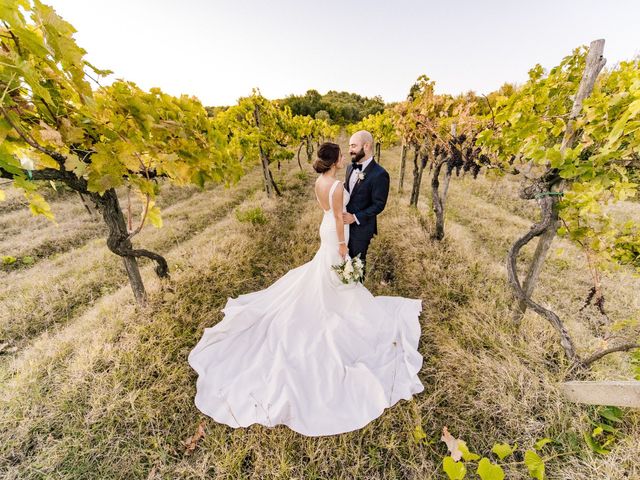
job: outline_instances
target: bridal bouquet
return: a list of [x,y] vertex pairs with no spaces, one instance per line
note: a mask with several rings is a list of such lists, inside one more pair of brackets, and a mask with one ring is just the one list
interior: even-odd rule
[[363,278],[363,263],[360,257],[360,253],[353,258],[347,257],[343,262],[337,265],[332,265],[332,268],[337,274],[342,283],[347,284],[355,282],[362,282]]

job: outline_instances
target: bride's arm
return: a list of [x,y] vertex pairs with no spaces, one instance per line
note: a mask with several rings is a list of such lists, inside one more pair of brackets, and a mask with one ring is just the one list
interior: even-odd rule
[[343,210],[343,203],[344,189],[341,182],[340,182],[334,192],[332,198],[332,211],[334,218],[336,226],[336,231],[339,245],[342,246],[342,245],[346,246],[344,231]]

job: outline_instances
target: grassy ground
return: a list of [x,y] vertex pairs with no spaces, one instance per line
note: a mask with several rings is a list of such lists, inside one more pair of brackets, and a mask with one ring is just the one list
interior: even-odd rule
[[[48,239],[76,238],[64,251],[42,255],[36,263],[0,273],[0,343],[9,343],[16,351],[0,356],[0,477],[10,479],[45,478],[67,479],[86,478],[367,478],[445,478],[440,466],[447,449],[438,439],[443,425],[478,453],[489,456],[493,442],[519,443],[519,451],[506,464],[507,478],[528,478],[521,453],[543,436],[555,440],[543,449],[549,479],[639,478],[640,415],[626,409],[619,439],[611,455],[592,454],[582,439],[596,408],[565,403],[557,390],[566,364],[553,333],[544,321],[528,313],[519,332],[510,323],[511,296],[505,284],[504,257],[509,242],[529,226],[532,214],[525,203],[511,201],[512,185],[497,194],[491,180],[452,180],[445,242],[435,243],[428,238],[432,227],[425,186],[418,210],[407,207],[408,198],[394,187],[370,252],[370,274],[366,285],[373,293],[423,298],[421,352],[425,358],[420,376],[426,390],[409,402],[402,401],[361,430],[331,437],[307,438],[280,426],[271,429],[259,425],[235,430],[205,417],[194,407],[195,375],[185,359],[206,328],[219,321],[226,298],[265,287],[291,268],[311,259],[318,245],[318,226],[322,214],[312,193],[313,173],[299,174],[294,161],[277,176],[286,188],[282,199],[268,200],[261,191],[260,173],[255,170],[230,191],[215,187],[205,191],[168,189],[163,196],[164,229],[144,229],[137,243],[165,253],[173,273],[170,285],[158,283],[148,263],[142,269],[151,299],[145,310],[134,305],[121,263],[106,250],[100,224],[79,217],[87,215],[74,196],[53,199],[60,227],[30,219],[18,208],[3,210],[0,222],[14,229],[3,230],[1,255],[32,251]],[[574,333],[578,344],[587,348],[596,345],[590,324],[597,312],[576,313],[587,291],[589,278],[580,253],[559,241],[542,275],[538,298],[556,307]],[[606,280],[607,306],[613,319],[637,314],[639,281],[622,270]],[[597,365],[592,378],[631,378],[628,356],[618,354]],[[182,444],[204,420],[205,436],[191,455]],[[260,207],[264,213],[265,223],[240,221],[237,213]],[[398,150],[383,152],[383,164],[397,180]],[[415,444],[411,433],[420,425],[433,443]]]

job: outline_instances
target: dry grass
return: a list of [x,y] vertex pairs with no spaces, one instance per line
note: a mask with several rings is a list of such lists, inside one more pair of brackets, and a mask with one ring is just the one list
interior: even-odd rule
[[[0,312],[0,341],[18,345],[27,339],[50,327],[62,325],[104,295],[113,292],[128,281],[119,258],[107,250],[104,237],[88,241],[82,246],[34,264],[31,268],[0,274],[7,287],[0,292],[0,301],[4,307]],[[163,210],[164,227],[160,231],[148,226],[135,238],[134,243],[148,249],[165,252],[191,237],[200,233],[211,224],[224,217],[236,206],[261,185],[255,174],[244,178],[233,190],[227,191],[222,187],[200,193],[193,193],[190,197],[180,199]],[[60,209],[62,216],[67,216],[75,207],[67,205]],[[78,236],[83,234],[81,227],[74,222],[74,216],[69,216]],[[38,241],[39,235],[34,235],[32,244]],[[89,215],[85,212],[80,212],[85,218]],[[168,196],[173,192],[169,189]]]
[[[520,333],[509,322],[511,297],[504,281],[503,248],[529,222],[512,211],[480,198],[480,182],[475,193],[453,179],[446,242],[434,243],[428,237],[432,225],[425,205],[417,211],[407,207],[408,199],[393,192],[370,252],[370,275],[366,283],[373,293],[423,298],[421,353],[425,361],[420,376],[427,389],[409,402],[402,401],[361,430],[337,436],[313,438],[301,436],[282,426],[235,429],[210,421],[194,407],[195,375],[185,360],[205,329],[221,319],[220,309],[228,297],[266,287],[289,269],[311,259],[317,247],[321,214],[310,188],[313,176],[299,176],[292,165],[282,179],[287,188],[284,199],[267,200],[261,192],[251,193],[260,183],[259,171],[250,174],[243,185],[223,194],[208,191],[199,201],[184,197],[165,209],[165,229],[171,214],[186,226],[175,234],[182,240],[171,243],[171,233],[150,230],[144,242],[166,253],[173,272],[170,286],[156,281],[148,264],[142,270],[151,294],[151,304],[143,311],[133,305],[129,288],[121,283],[63,319],[51,312],[54,331],[41,327],[24,334],[20,351],[0,363],[0,476],[9,479],[44,478],[214,478],[405,479],[444,478],[440,465],[447,448],[437,440],[444,424],[477,452],[488,456],[493,442],[517,442],[522,447],[516,457],[545,435],[554,439],[544,454],[567,454],[548,461],[546,474],[553,479],[638,478],[640,417],[628,410],[620,430],[625,436],[609,456],[593,455],[580,438],[594,409],[564,402],[556,389],[566,364],[552,331],[545,323],[528,313]],[[93,281],[99,285],[122,273],[119,265],[105,275],[105,266],[111,261],[99,240],[86,245],[74,262],[52,263],[45,259],[29,270],[9,273],[26,297],[11,304],[16,313],[30,308],[28,271],[41,278],[48,270],[59,283],[70,277],[68,296]],[[541,281],[540,295],[569,317],[582,295],[586,272],[582,272],[581,259],[568,249],[552,258]],[[612,314],[634,307],[632,279],[621,272],[606,287],[616,290],[607,301]],[[593,377],[629,374],[626,358],[620,354],[595,370]],[[206,435],[192,455],[185,455],[182,443],[204,419]],[[267,221],[263,226],[239,221],[233,212],[261,206]],[[417,446],[410,434],[420,424],[435,443]],[[396,179],[398,150],[384,152],[383,163]],[[507,478],[529,478],[522,464],[506,465]],[[560,291],[549,281],[554,275],[569,278]],[[590,340],[590,331],[573,322],[582,339]],[[218,207],[219,216],[206,217],[202,209]],[[1,297],[3,310],[13,297]],[[55,299],[48,296],[40,309]],[[492,235],[499,228],[504,238]]]
[[[505,268],[506,253],[513,241],[527,231],[532,222],[515,215],[513,211],[520,211],[515,191],[506,190],[499,202],[490,203],[472,193],[483,188],[477,186],[488,183],[484,178],[474,181],[468,178],[452,184],[448,213],[454,228],[459,224],[464,225],[466,231],[473,234],[468,247],[476,255],[485,253],[485,263],[493,261],[493,269],[503,277],[507,274]],[[592,283],[584,252],[566,240],[557,237],[542,272],[535,295],[544,304],[551,306],[566,322],[573,334],[578,345],[590,352],[602,347],[598,338],[598,325],[605,320],[595,307],[589,307],[580,312]],[[613,321],[637,318],[640,313],[640,296],[633,293],[640,291],[640,278],[629,269],[623,268],[604,275],[603,286],[608,317]],[[630,377],[629,355],[621,353],[616,360],[605,359],[598,369],[599,377],[613,379]],[[530,245],[524,251],[519,266],[524,270],[530,260],[534,245]],[[525,318],[523,330],[535,329],[530,323],[537,323],[541,321],[537,315],[530,313]],[[624,213],[627,218],[638,211],[634,204],[626,202],[628,207]],[[516,206],[511,212],[496,204],[508,205],[511,197]],[[640,222],[640,213],[635,218]],[[497,238],[495,231],[501,232]]]
[[[52,222],[41,216],[34,217],[28,208],[28,203],[18,189],[7,189],[7,201],[0,203],[0,256],[13,256],[19,260],[27,256],[33,260],[27,265],[19,261],[7,266],[0,265],[0,278],[3,278],[2,271],[9,272],[23,268],[30,268],[38,261],[73,250],[82,246],[89,240],[106,236],[107,230],[100,216],[90,204],[89,207],[95,214],[90,214],[83,205],[79,196],[60,187],[57,193],[52,189],[43,189],[42,192],[50,204],[56,220]],[[179,187],[165,183],[157,203],[162,209],[175,205],[184,216],[186,205],[185,201],[191,199],[197,200],[200,192],[196,187]],[[141,211],[141,202],[133,195],[132,204],[134,214]],[[125,189],[119,189],[118,193],[125,208],[127,195]],[[223,189],[218,185],[212,184],[207,186],[206,191],[214,191]]]

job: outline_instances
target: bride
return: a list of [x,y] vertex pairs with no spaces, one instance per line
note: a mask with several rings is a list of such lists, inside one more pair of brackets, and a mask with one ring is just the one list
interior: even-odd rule
[[316,198],[324,213],[320,227],[320,247],[311,261],[289,271],[266,289],[230,298],[222,310],[224,317],[218,324],[204,330],[203,336],[188,356],[189,365],[198,373],[195,406],[218,422],[234,427],[245,427],[257,423],[270,427],[282,424],[305,436],[332,435],[359,429],[381,415],[384,409],[425,389],[417,375],[424,359],[417,349],[420,334],[419,315],[422,309],[421,300],[387,296],[374,296],[360,283],[343,284],[331,267],[346,258],[350,225],[344,225],[342,216],[350,196],[336,176],[336,171],[345,165],[338,144],[328,142],[321,145],[313,167],[319,174],[315,184]]

